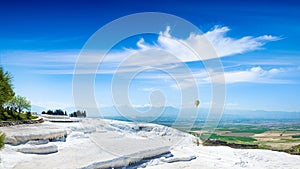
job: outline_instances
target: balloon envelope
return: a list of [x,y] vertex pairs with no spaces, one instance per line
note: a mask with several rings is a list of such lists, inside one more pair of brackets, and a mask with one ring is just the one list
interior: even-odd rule
[[198,107],[200,103],[200,101],[198,100],[195,101],[195,106]]

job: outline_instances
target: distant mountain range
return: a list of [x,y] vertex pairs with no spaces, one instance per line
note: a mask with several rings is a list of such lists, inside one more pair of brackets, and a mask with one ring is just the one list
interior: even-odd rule
[[[291,120],[300,121],[300,112],[293,112],[275,111],[253,110],[238,110],[226,109],[222,115],[222,120],[225,121],[253,120]],[[167,120],[165,121],[175,120],[178,116],[180,112],[182,118],[181,120],[195,119],[204,121],[207,118],[209,110],[202,108],[197,109],[195,108],[185,108],[181,109],[181,111],[177,108],[170,106],[165,107],[157,120]],[[121,109],[124,112],[119,113],[116,107],[101,107],[98,112],[87,112],[88,117],[97,117],[112,118],[117,119],[126,120],[126,115],[128,115],[130,110],[128,107],[123,106]],[[47,111],[48,109],[38,106],[32,106],[32,111],[37,112],[39,115],[43,111]],[[146,113],[151,108],[147,106],[145,107],[140,107],[134,108],[138,111],[142,113]],[[69,107],[62,110],[69,112],[67,113],[71,113],[77,110],[73,107]],[[155,111],[159,112],[163,109],[160,107],[153,107],[151,111]],[[150,115],[145,114],[145,116],[151,117],[151,113]]]

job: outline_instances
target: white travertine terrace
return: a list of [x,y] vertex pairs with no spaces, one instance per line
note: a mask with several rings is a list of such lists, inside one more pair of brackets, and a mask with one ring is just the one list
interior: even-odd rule
[[6,133],[9,140],[0,154],[1,159],[0,168],[14,168],[18,169],[41,168],[71,168],[83,168],[87,169],[96,168],[121,167],[135,164],[135,168],[205,168],[274,168],[278,169],[282,168],[297,169],[300,165],[300,156],[292,155],[285,153],[267,150],[245,149],[235,149],[223,146],[197,146],[195,137],[171,128],[155,124],[141,123],[131,123],[112,120],[90,119],[85,119],[78,123],[56,123],[46,122],[39,124],[24,125],[7,127],[0,128],[0,130]]

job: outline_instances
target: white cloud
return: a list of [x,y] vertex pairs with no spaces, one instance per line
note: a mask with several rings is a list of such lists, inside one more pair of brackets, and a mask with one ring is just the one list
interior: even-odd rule
[[[219,57],[229,56],[232,55],[239,54],[260,49],[268,42],[280,40],[280,38],[275,36],[268,35],[264,35],[256,37],[249,36],[245,36],[237,39],[226,36],[228,35],[225,34],[231,30],[227,27],[220,27],[216,26],[213,30],[206,32],[204,35],[211,43]],[[194,38],[197,39],[198,35],[194,35],[190,38]]]
[[[153,45],[151,46],[146,44],[142,38],[137,45],[142,50],[146,50],[151,48],[155,48],[167,51],[175,56],[177,56],[181,61],[186,62],[203,60],[212,59],[218,57],[222,57],[229,56],[237,54],[241,54],[247,52],[261,49],[267,42],[276,41],[281,39],[275,36],[267,35],[257,36],[259,37],[245,36],[237,39],[229,37],[225,34],[231,30],[227,27],[223,27],[215,26],[212,30],[207,32],[203,34],[197,34],[191,33],[187,39],[180,39],[173,37],[170,33],[170,26],[164,32],[160,32],[160,34],[158,38],[157,45]],[[210,51],[211,47],[216,51]],[[198,56],[193,52],[197,52]]]
[[232,103],[228,102],[230,103],[226,103],[225,107],[228,108],[234,108],[238,107],[238,104],[236,103]]
[[[155,45],[147,44],[144,39],[140,39],[136,44],[139,49],[126,49],[125,51],[117,53],[111,53],[103,60],[101,70],[99,73],[113,73],[118,68],[119,68],[118,72],[127,72],[136,71],[137,67],[151,68],[152,67],[160,68],[163,70],[168,70],[177,68],[183,63],[187,62],[205,60],[237,54],[255,50],[261,49],[264,44],[270,41],[278,40],[281,38],[269,35],[265,35],[257,37],[246,36],[239,39],[234,39],[225,35],[229,31],[229,27],[219,27],[217,26],[213,29],[203,34],[197,34],[191,33],[189,37],[185,39],[179,39],[170,35],[171,28],[167,27],[165,31],[160,33],[157,41]],[[121,63],[121,67],[116,63]]]
[[[167,27],[165,31],[160,33],[156,45],[151,45],[147,44],[144,39],[140,39],[136,45],[140,48],[136,50],[128,49],[124,51],[111,53],[104,59],[104,63],[119,63],[126,57],[145,50],[152,49],[162,50],[178,57],[179,60],[174,59],[170,61],[170,58],[155,63],[163,64],[181,61],[186,62],[210,59],[216,57],[222,57],[246,52],[261,49],[264,44],[271,41],[275,41],[280,39],[279,37],[268,35],[264,35],[256,37],[247,36],[236,39],[227,36],[226,34],[230,29],[227,27],[223,27],[215,26],[213,29],[203,34],[197,34],[191,33],[189,37],[185,39],[181,39],[174,37],[170,34],[171,28]],[[49,52],[37,51],[10,51],[2,54],[5,63],[12,64],[17,64],[28,65],[44,63],[44,64],[55,63],[59,64],[64,63],[70,63],[74,64],[79,53],[79,51],[53,51]],[[94,55],[94,51],[88,52],[91,56],[86,56],[85,63],[94,63],[99,59],[98,55]],[[139,65],[149,61],[149,55],[139,57],[142,57],[131,65]],[[210,42],[218,55],[208,54],[206,46],[207,47],[209,41]],[[197,57],[192,49],[194,49],[199,52],[201,58]],[[102,52],[96,51],[97,54]]]
[[[189,86],[190,81],[186,80],[188,73],[189,78],[195,77],[198,83],[207,83],[209,79],[205,70],[197,73],[190,71],[185,63],[192,61],[196,61],[228,56],[251,51],[261,49],[265,43],[281,39],[270,35],[264,35],[256,37],[248,36],[237,38],[228,37],[226,33],[231,29],[224,27],[215,26],[213,29],[203,34],[197,34],[191,33],[189,37],[185,39],[180,39],[172,36],[170,33],[171,28],[167,27],[165,31],[160,33],[157,41],[155,45],[147,44],[144,39],[140,39],[137,43],[138,49],[127,49],[123,51],[109,53],[101,63],[98,71],[91,68],[97,68],[99,56],[95,54],[104,54],[99,51],[90,51],[79,67],[78,73],[93,74],[91,73],[104,74],[114,74],[117,69],[119,73],[139,71],[143,69],[159,69],[165,71],[171,75],[173,79],[181,79],[182,86]],[[40,67],[34,72],[44,74],[73,74],[76,61],[79,51],[35,52],[21,51],[2,54],[2,63],[7,64],[35,67]],[[247,82],[265,82],[270,79],[274,75],[280,73],[278,69],[265,70],[259,67],[254,67],[248,70],[241,71],[225,72],[226,83]],[[154,74],[150,75],[145,74],[144,79],[164,78],[169,75]],[[216,51],[217,55],[209,50],[209,44],[208,39]],[[201,58],[195,55],[195,50],[199,53]],[[123,65],[120,68],[119,64]]]
[[[276,75],[277,76],[283,73],[286,73],[287,70],[280,68],[264,69],[258,66],[257,67],[253,67],[249,69],[245,70],[237,71],[232,71],[224,72],[225,80],[225,81],[227,84],[236,83],[246,82],[253,83],[279,83],[277,84],[286,83],[290,83],[290,81],[281,79],[276,79]],[[208,81],[209,81],[210,78],[208,77],[204,79]]]
[[151,88],[153,87],[149,88],[142,88],[141,91],[151,92],[155,90],[155,88]]
[[132,107],[137,108],[143,108],[152,107],[152,105],[150,104],[138,105],[134,104],[133,106],[132,104]]

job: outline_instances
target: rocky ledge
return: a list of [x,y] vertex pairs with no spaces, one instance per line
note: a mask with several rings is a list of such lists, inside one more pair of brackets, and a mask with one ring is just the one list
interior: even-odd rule
[[6,121],[0,122],[0,127],[5,127],[18,125],[25,124],[33,124],[42,123],[44,122],[43,118],[39,118],[32,120],[16,121]]

